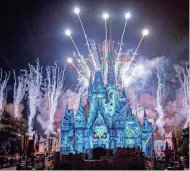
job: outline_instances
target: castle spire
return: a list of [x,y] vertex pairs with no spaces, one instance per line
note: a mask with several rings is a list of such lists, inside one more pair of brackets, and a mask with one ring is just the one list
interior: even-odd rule
[[121,97],[123,99],[127,99],[127,97],[126,92],[124,87],[122,88]]
[[115,78],[114,67],[112,61],[109,62],[108,75],[108,79],[107,77],[108,81],[108,85],[115,85]]
[[147,115],[145,109],[144,110],[144,114],[143,125],[146,127],[148,127],[149,123]]
[[131,119],[133,119],[133,116],[131,108],[129,102],[127,105],[127,117]]
[[66,107],[66,111],[68,111],[68,98],[67,100]]
[[135,118],[137,122],[139,122],[138,118],[138,114],[136,109]]
[[144,110],[144,118],[147,118],[147,115],[145,109]]

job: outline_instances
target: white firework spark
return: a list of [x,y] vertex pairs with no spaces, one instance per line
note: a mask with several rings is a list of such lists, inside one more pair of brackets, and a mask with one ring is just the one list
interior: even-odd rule
[[165,130],[164,127],[165,123],[164,118],[165,120],[165,114],[164,107],[168,93],[168,88],[166,84],[166,74],[165,74],[163,69],[157,67],[155,73],[157,77],[157,82],[156,99],[156,107],[155,111],[156,110],[158,114],[158,119],[156,121],[156,125],[157,125],[159,129],[158,128],[159,133],[163,136],[165,134]]
[[[185,63],[184,66],[180,65],[175,65],[174,68],[177,74],[177,78],[178,78],[180,84],[180,88],[179,91],[183,92],[183,108],[185,108],[188,112],[189,106],[189,78],[190,74],[189,72],[188,63]],[[189,113],[187,113],[187,116],[186,121],[184,125],[184,128],[187,128],[189,123]]]
[[0,70],[0,116],[4,111],[4,107],[5,101],[6,103],[8,89],[7,84],[10,76],[10,72],[7,73],[6,71],[5,74],[4,72],[5,76],[3,76],[3,70],[1,68]]
[[38,101],[41,95],[41,91],[42,79],[42,69],[39,64],[39,60],[37,60],[37,65],[35,66],[29,64],[29,68],[28,83],[28,107],[29,105],[28,126],[29,126],[28,130],[29,134],[32,130],[33,132],[33,123],[34,117],[35,117],[37,113]]
[[45,93],[47,97],[48,103],[48,120],[45,127],[45,132],[46,134],[50,134],[55,133],[54,130],[54,118],[58,103],[58,101],[62,91],[63,91],[64,80],[64,76],[65,68],[64,70],[60,70],[59,67],[58,68],[56,63],[55,66],[49,66],[46,68],[47,78],[45,84]]
[[14,99],[13,103],[14,109],[14,117],[17,118],[19,117],[19,105],[22,101],[24,97],[27,90],[27,79],[26,74],[16,77],[16,74],[14,70],[13,69],[14,78],[14,82],[15,80],[14,85],[13,97]]

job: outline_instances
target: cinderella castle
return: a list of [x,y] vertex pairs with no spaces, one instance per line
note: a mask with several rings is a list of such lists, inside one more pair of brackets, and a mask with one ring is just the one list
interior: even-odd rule
[[144,112],[143,124],[140,124],[137,115],[132,113],[128,98],[124,88],[119,92],[115,82],[114,73],[114,68],[112,64],[109,64],[108,69],[107,82],[106,86],[104,83],[102,73],[101,71],[96,71],[93,80],[91,76],[88,90],[88,94],[89,110],[86,114],[82,104],[82,98],[81,96],[79,107],[77,112],[75,116],[73,110],[68,108],[68,103],[65,112],[64,117],[61,124],[61,137],[60,152],[65,155],[69,153],[85,153],[89,154],[91,150],[98,147],[115,150],[120,147],[121,148],[141,148],[145,155],[150,156],[153,154],[153,141],[152,136],[155,128],[152,125],[148,120],[146,113]]

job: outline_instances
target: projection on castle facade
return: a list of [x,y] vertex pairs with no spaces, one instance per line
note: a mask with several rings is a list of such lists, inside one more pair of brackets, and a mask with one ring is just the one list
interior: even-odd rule
[[75,117],[72,109],[68,109],[68,103],[64,115],[61,126],[61,154],[76,153],[89,153],[90,150],[94,148],[101,147],[114,150],[118,147],[124,148],[125,147],[140,147],[146,155],[152,155],[153,146],[152,139],[152,135],[154,131],[154,128],[147,118],[146,112],[143,119],[143,124],[141,125],[138,119],[137,115],[132,113],[130,105],[128,102],[128,98],[126,93],[124,89],[119,92],[115,82],[114,75],[114,69],[110,63],[108,69],[107,84],[105,85],[102,75],[102,71],[96,71],[93,80],[91,76],[88,91],[89,112],[86,114],[82,105],[82,99],[80,99],[79,107]]

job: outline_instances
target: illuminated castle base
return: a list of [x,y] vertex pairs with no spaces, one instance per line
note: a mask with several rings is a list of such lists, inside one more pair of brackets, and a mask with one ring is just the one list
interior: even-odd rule
[[114,66],[110,65],[108,71],[108,76],[107,85],[104,84],[101,71],[96,71],[93,82],[91,76],[88,94],[89,110],[88,114],[85,114],[82,104],[82,99],[81,97],[79,107],[75,118],[72,109],[68,109],[68,103],[67,105],[63,120],[61,126],[61,139],[60,150],[61,154],[76,153],[88,153],[94,148],[101,147],[114,150],[118,147],[141,147],[146,155],[153,155],[153,146],[152,135],[154,131],[153,125],[149,122],[145,112],[144,118],[143,125],[140,125],[137,115],[133,115],[129,104],[127,96],[124,89],[119,94],[114,78],[112,70]]

